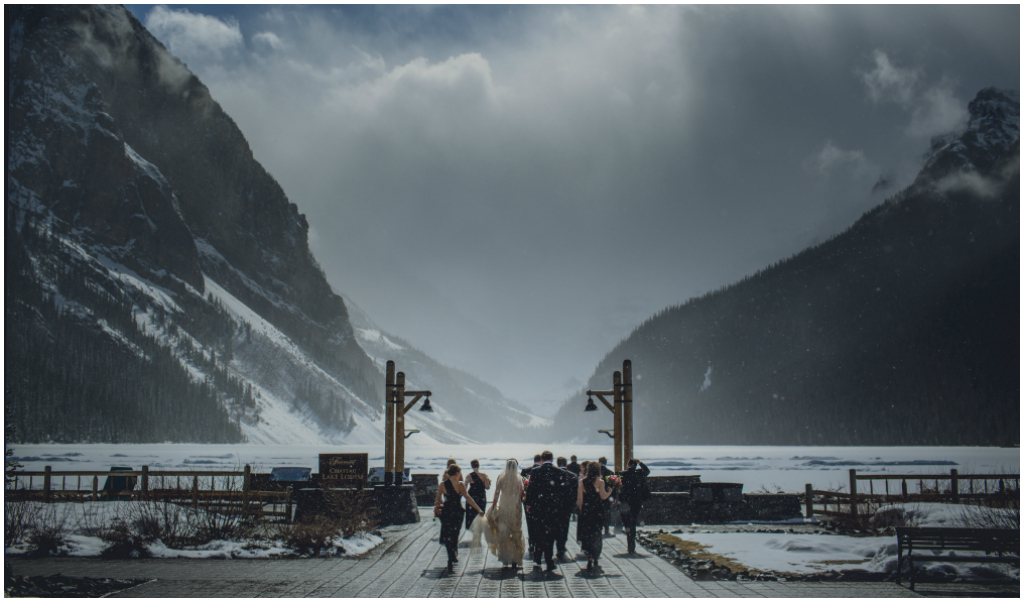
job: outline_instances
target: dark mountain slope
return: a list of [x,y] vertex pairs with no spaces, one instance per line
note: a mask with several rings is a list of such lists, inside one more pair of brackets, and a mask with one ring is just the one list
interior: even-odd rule
[[[988,445],[1019,441],[1019,165],[1018,102],[1016,94],[986,90],[971,104],[972,122],[964,132],[939,140],[915,184],[865,215],[846,232],[727,288],[663,311],[640,326],[602,361],[587,386],[606,390],[624,358],[633,359],[636,442],[646,443],[870,445]],[[583,414],[579,399],[564,405],[555,420],[558,433],[591,433],[611,419]]]

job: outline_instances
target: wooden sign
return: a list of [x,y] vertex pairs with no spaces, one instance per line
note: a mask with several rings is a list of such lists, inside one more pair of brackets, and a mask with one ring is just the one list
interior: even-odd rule
[[319,478],[321,486],[326,488],[347,487],[362,488],[366,486],[368,470],[368,454],[319,454]]

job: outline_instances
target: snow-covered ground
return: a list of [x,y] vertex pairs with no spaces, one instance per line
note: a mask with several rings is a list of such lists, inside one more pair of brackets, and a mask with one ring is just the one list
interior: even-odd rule
[[[897,544],[895,536],[853,536],[818,533],[778,533],[785,530],[786,524],[761,525],[758,530],[774,532],[728,532],[696,525],[660,525],[646,526],[642,530],[654,531],[663,530],[681,539],[705,546],[704,552],[723,556],[750,569],[780,573],[809,574],[831,571],[858,570],[888,574],[895,570],[897,558]],[[1010,511],[932,503],[921,503],[884,507],[878,513],[898,512],[905,515],[908,526],[931,527],[972,527],[979,515],[1008,515]],[[999,564],[979,565],[943,562],[941,558],[951,553],[941,553],[934,562],[917,564],[928,570],[977,578],[1019,578],[1019,568]]]
[[[160,522],[182,525],[182,529],[194,522],[189,515],[194,511],[172,504],[149,505],[138,502],[105,502],[65,503],[44,504],[31,502],[26,513],[38,515],[40,522],[50,526],[62,525],[67,544],[61,547],[60,553],[67,556],[90,557],[99,556],[108,545],[97,534],[117,521],[132,525],[145,517],[160,517]],[[159,539],[147,545],[150,555],[156,558],[265,558],[294,555],[294,551],[278,539],[258,540],[215,540],[201,546],[184,549],[171,548]],[[322,551],[320,555],[355,556],[365,553],[384,541],[380,536],[370,533],[361,533],[347,539],[337,538],[328,551]],[[5,549],[5,553],[18,554],[27,551],[27,545],[23,542]]]

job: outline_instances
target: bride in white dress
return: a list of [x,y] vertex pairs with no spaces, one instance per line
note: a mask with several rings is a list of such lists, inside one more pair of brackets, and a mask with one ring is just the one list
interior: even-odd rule
[[493,501],[486,513],[484,521],[477,520],[473,523],[474,545],[478,544],[481,531],[486,539],[490,551],[505,565],[511,565],[514,571],[521,564],[525,551],[525,540],[522,527],[523,510],[522,503],[524,488],[518,467],[518,462],[514,459],[509,459],[504,470],[495,480],[495,491]]

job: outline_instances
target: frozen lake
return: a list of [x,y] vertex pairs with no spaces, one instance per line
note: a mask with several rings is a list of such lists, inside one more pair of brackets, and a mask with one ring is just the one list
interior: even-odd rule
[[[816,489],[847,487],[851,467],[860,473],[923,474],[948,474],[954,467],[961,474],[1019,473],[1020,448],[974,447],[819,447],[755,446],[637,446],[634,454],[651,468],[653,475],[700,475],[703,482],[742,482],[747,493],[765,490],[800,494],[808,482]],[[114,444],[27,444],[13,446],[14,454],[28,470],[41,470],[48,465],[54,470],[107,470],[113,466],[128,466],[139,470],[144,464],[152,470],[239,470],[247,463],[257,472],[267,472],[275,466],[306,466],[317,470],[319,453],[369,453],[370,466],[383,466],[383,446],[349,445]],[[479,458],[482,471],[496,476],[508,458],[517,458],[521,464],[532,464],[532,455],[546,449],[563,456],[577,455],[580,461],[607,456],[611,464],[611,445],[552,445],[532,443],[449,445],[416,443],[415,435],[406,441],[406,465],[415,473],[441,473],[449,456],[468,468],[470,459]]]

